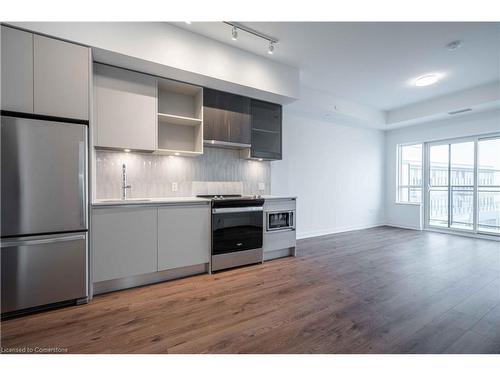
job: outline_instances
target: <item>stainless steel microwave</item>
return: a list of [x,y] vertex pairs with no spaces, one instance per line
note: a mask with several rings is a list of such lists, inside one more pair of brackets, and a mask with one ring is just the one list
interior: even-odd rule
[[266,211],[266,231],[278,231],[291,230],[295,229],[295,210],[286,210],[282,211]]

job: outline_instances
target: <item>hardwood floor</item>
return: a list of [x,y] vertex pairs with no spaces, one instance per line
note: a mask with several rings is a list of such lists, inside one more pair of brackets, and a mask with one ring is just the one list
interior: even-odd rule
[[3,321],[1,327],[2,348],[22,347],[59,348],[71,353],[397,353],[500,353],[500,243],[451,235],[383,227],[298,241],[298,256],[210,275],[205,275],[97,296],[90,304],[61,309]]

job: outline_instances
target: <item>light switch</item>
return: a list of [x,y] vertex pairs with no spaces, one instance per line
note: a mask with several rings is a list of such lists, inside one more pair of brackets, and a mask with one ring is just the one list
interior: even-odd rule
[[172,182],[172,192],[174,192],[178,191],[178,183],[176,182]]
[[258,190],[260,191],[264,191],[265,189],[265,183],[261,182],[259,182],[258,185]]

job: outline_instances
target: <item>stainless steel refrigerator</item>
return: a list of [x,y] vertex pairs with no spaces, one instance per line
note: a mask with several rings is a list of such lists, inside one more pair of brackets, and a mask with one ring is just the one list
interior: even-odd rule
[[4,316],[49,305],[86,300],[88,295],[87,268],[87,158],[88,126],[77,122],[60,122],[45,118],[1,116],[1,311]]

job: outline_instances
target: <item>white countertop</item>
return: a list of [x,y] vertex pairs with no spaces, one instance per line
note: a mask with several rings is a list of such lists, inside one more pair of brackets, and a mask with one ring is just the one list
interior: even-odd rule
[[[206,198],[190,197],[168,197],[166,198],[130,198],[125,200],[115,199],[96,199],[92,204],[93,207],[106,206],[128,205],[169,204],[176,204],[197,203],[201,203],[208,202],[211,200]],[[284,199],[297,199],[293,196],[282,196],[264,195],[262,196],[265,200]]]
[[297,199],[297,197],[295,196],[282,196],[266,195],[262,195],[262,199],[263,197],[265,200],[282,199]]
[[92,204],[94,207],[99,206],[130,205],[135,205],[158,204],[175,204],[196,203],[200,203],[209,202],[210,199],[194,197],[168,197],[166,198],[130,198],[125,200],[115,199],[96,199]]

